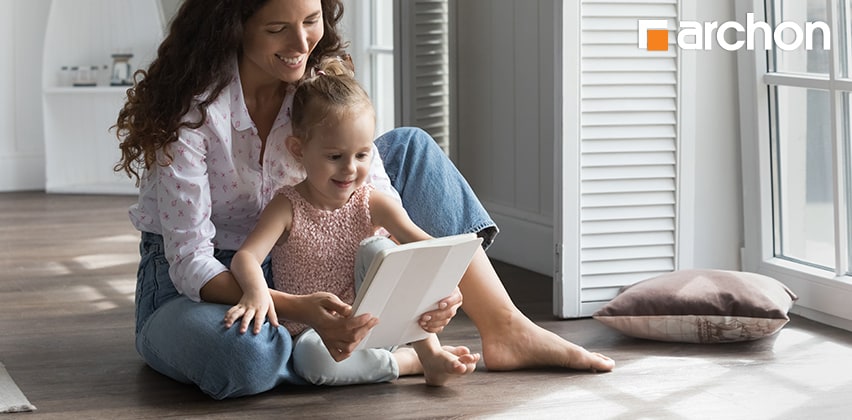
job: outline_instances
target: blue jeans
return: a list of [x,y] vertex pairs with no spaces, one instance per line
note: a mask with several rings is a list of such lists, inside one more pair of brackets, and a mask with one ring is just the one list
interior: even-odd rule
[[[170,279],[161,236],[143,232],[140,247],[141,259],[137,275],[136,304],[136,349],[148,365],[159,372],[180,382],[196,384],[202,391],[216,399],[221,399],[261,393],[281,384],[305,384],[304,380],[294,371],[292,357],[293,341],[284,327],[273,328],[266,322],[259,334],[239,334],[237,328],[225,329],[221,321],[230,306],[210,303],[197,303],[177,293]],[[483,246],[488,247],[498,230],[465,180],[428,134],[419,129],[401,128],[384,134],[376,142],[392,184],[400,193],[403,204],[413,221],[433,236],[445,236],[476,231],[483,238]],[[228,267],[234,251],[217,250],[216,257]],[[264,268],[267,280],[271,286],[271,275],[267,261]]]
[[418,225],[433,237],[440,237],[466,233],[476,233],[483,238],[482,246],[486,249],[490,246],[498,232],[496,225],[487,213],[466,180],[431,137],[422,129],[405,127],[393,130],[379,137],[375,142],[392,185],[400,194],[403,205],[414,223]]

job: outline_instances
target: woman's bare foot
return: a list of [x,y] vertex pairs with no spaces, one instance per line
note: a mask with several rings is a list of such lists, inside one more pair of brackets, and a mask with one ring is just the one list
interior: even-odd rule
[[521,312],[514,304],[485,252],[480,250],[475,255],[459,286],[464,297],[462,308],[474,323],[481,336],[483,348],[482,357],[488,370],[512,370],[528,368],[557,367],[581,370],[610,371],[615,367],[612,359],[597,353],[592,353],[535,324]]
[[475,369],[476,364],[481,358],[480,354],[472,354],[467,347],[463,347],[443,346],[441,351],[433,353],[426,352],[422,353],[418,353],[423,370],[426,384],[432,386],[443,386],[449,381],[458,377],[472,373]]
[[524,368],[561,367],[578,370],[590,370],[594,372],[607,372],[612,370],[615,364],[613,360],[601,354],[590,352],[537,325],[521,314],[515,314],[502,331],[481,331],[483,350],[483,359],[487,369],[497,371],[515,370]]

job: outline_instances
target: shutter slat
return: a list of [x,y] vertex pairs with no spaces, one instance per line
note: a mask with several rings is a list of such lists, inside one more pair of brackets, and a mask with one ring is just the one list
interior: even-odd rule
[[[645,246],[656,246],[662,244],[670,244],[674,243],[674,237],[673,232],[645,232],[641,233],[626,233],[612,234],[590,235],[583,235],[584,245],[584,249],[611,248],[642,247]],[[629,258],[629,254],[626,254],[625,258]]]
[[584,213],[583,221],[612,220],[628,220],[641,219],[649,217],[656,218],[664,218],[662,217],[675,218],[674,208],[670,205],[665,204],[659,205],[648,205],[644,204],[639,206],[609,207],[590,209]]
[[671,192],[649,192],[639,193],[625,192],[616,194],[583,194],[582,208],[586,209],[600,207],[619,207],[666,204],[675,204],[675,195]]

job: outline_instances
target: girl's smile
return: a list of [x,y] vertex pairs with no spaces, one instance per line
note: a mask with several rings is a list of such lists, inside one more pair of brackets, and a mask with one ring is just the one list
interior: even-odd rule
[[332,210],[344,206],[354,191],[366,183],[373,155],[373,138],[375,125],[373,114],[362,109],[355,109],[330,119],[337,119],[315,129],[309,139],[299,139],[295,137],[288,138],[288,147],[293,155],[301,162],[307,176],[305,180],[296,187],[306,200],[319,209]]

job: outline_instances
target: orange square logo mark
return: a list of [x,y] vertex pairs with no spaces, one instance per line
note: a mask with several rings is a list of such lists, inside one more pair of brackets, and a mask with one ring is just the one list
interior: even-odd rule
[[647,32],[647,51],[668,51],[669,43],[669,34],[668,30],[664,29],[648,29]]

